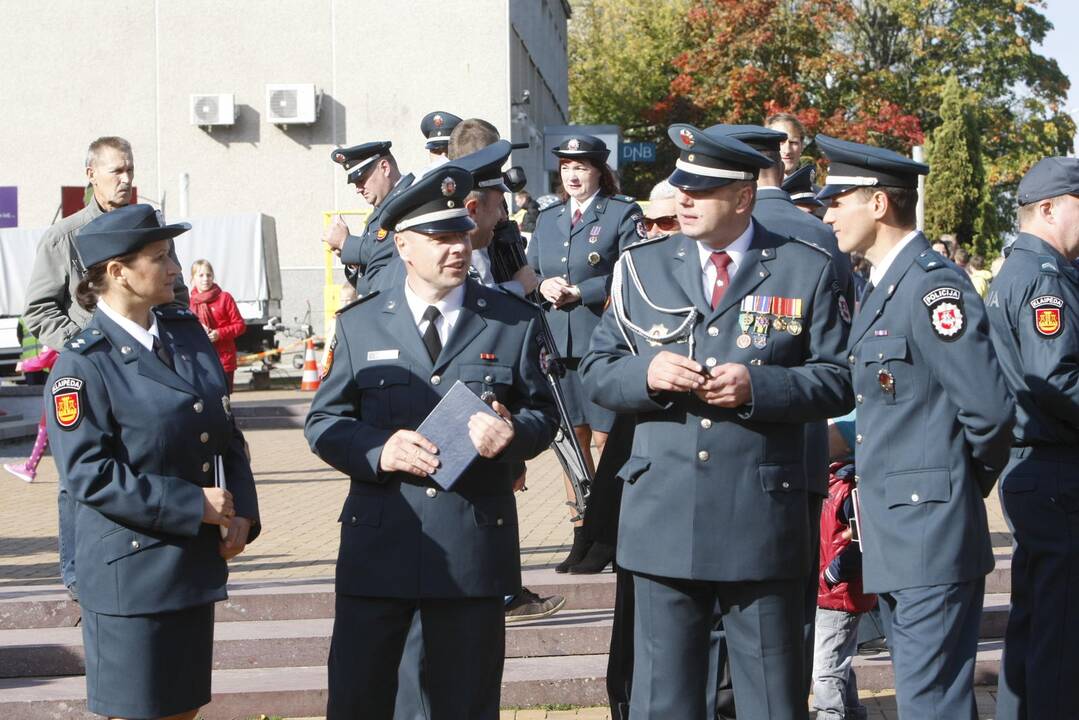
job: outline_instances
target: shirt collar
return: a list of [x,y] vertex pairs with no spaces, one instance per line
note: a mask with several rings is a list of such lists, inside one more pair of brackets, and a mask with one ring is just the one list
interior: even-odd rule
[[920,233],[917,229],[909,233],[905,236],[895,245],[878,265],[873,266],[870,273],[869,280],[875,287],[879,284],[892,264],[903,249]]
[[411,288],[407,279],[404,285],[404,292],[406,300],[417,328],[422,321],[428,305],[433,305],[439,310],[447,326],[453,326],[463,304],[465,295],[465,287],[464,283],[455,288],[440,300],[433,303],[428,303],[418,296]]
[[597,189],[591,196],[584,201],[579,203],[575,198],[570,198],[570,206],[571,214],[578,210],[583,216],[600,191]]
[[159,338],[159,329],[156,315],[151,312],[151,324],[149,329],[144,328],[109,306],[102,298],[98,298],[96,309],[101,312],[131,336],[134,340],[147,349],[153,351],[154,338]]
[[745,254],[748,250],[751,243],[754,223],[750,222],[745,231],[725,248],[714,249],[700,242],[697,243],[701,268],[706,271],[710,263],[710,258],[713,252],[726,252],[730,257],[735,269],[740,265]]

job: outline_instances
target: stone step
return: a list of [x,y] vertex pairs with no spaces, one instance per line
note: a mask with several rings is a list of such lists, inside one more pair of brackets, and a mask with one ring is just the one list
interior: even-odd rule
[[310,404],[310,398],[293,400],[275,401],[268,403],[264,401],[235,402],[232,407],[238,426],[243,430],[270,429],[302,429]]
[[[216,669],[235,669],[316,665],[324,662],[328,655],[333,620],[328,618],[298,620],[267,620],[238,622],[218,621],[215,627],[214,662]],[[564,610],[552,617],[526,623],[508,623],[506,633],[506,658],[565,656],[603,654],[609,647],[613,612],[608,609]],[[0,630],[0,677],[17,677],[75,675],[85,673],[81,627]],[[984,638],[999,638],[1003,636],[1008,614],[1007,596],[986,595],[980,635]]]
[[[326,711],[326,668],[322,665],[297,667],[215,670],[213,680],[213,701],[201,711],[204,720],[231,720],[260,713],[287,717],[320,716]],[[607,656],[603,654],[506,659],[500,703],[505,707],[524,707],[550,704],[599,705],[606,703],[605,678]],[[93,720],[97,717],[85,710],[85,680],[82,676],[0,679],[0,716],[30,720],[54,720],[59,717],[75,720]],[[894,688],[894,676],[889,655],[858,656],[854,661],[860,689],[878,691]],[[1001,641],[981,641],[975,667],[975,683],[984,686],[995,686],[1002,645]]]
[[10,414],[5,416],[0,417],[0,442],[19,440],[36,437],[38,428],[38,420],[25,419],[20,414]]

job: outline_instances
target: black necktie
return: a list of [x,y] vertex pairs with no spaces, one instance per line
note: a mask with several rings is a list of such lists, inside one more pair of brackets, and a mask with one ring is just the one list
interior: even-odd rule
[[432,363],[436,362],[442,348],[442,344],[440,339],[438,330],[435,324],[437,319],[441,314],[437,307],[433,306],[429,306],[422,316],[422,320],[427,322],[428,324],[422,336],[423,343],[431,359]]
[[168,350],[164,346],[159,337],[153,335],[153,351],[158,358],[170,369],[174,369],[172,357]]
[[864,304],[866,300],[875,287],[873,282],[871,281],[864,286],[861,294],[857,300],[856,305],[856,309],[860,309]]

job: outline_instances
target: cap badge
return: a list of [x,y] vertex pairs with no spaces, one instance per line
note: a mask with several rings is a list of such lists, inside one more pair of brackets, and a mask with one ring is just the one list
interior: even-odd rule
[[437,128],[441,128],[444,123],[444,119],[440,114],[436,114],[432,119],[433,124]]
[[451,177],[448,176],[443,179],[441,186],[441,190],[444,196],[448,197],[453,195],[456,190],[456,181]]
[[336,152],[334,156],[335,161],[340,162],[338,163],[344,162],[346,158],[344,154],[340,152]]
[[380,241],[385,239],[389,232],[385,229],[379,229],[376,234],[376,240]]
[[680,130],[679,135],[680,139],[688,146],[691,147],[695,144],[695,139],[693,133],[689,130],[684,128]]
[[580,149],[580,141],[576,138],[571,138],[566,145],[567,150],[572,151],[576,151]]

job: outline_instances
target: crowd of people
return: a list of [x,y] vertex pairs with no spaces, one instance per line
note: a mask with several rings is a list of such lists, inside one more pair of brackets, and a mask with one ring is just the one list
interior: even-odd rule
[[[1018,237],[994,273],[948,238],[933,243],[916,229],[917,184],[931,168],[888,150],[818,135],[814,140],[829,168],[823,188],[805,161],[806,131],[794,115],[773,115],[761,125],[671,126],[667,135],[679,154],[672,174],[653,188],[645,209],[621,192],[602,139],[570,134],[555,148],[561,201],[539,209],[504,168],[513,148],[490,122],[436,110],[420,122],[431,160],[425,169],[402,174],[387,139],[334,149],[331,158],[373,211],[357,235],[338,217],[322,238],[338,254],[357,297],[341,309],[304,432],[313,453],[352,480],[341,511],[334,628],[328,662],[328,718],[498,718],[506,623],[556,614],[566,600],[522,589],[515,492],[527,487],[526,462],[569,434],[594,481],[582,516],[579,482],[565,481],[574,542],[557,572],[596,573],[613,564],[619,577],[606,685],[617,718],[837,719],[864,717],[851,664],[859,620],[876,605],[885,610],[901,718],[975,718],[974,671],[986,576],[994,565],[984,500],[997,484],[1015,540],[1012,601],[999,684],[998,718],[1079,717],[1079,619],[1070,591],[1077,577],[1079,338],[1068,315],[1079,301],[1079,159],[1046,158],[1030,169],[1019,186]],[[210,700],[214,602],[224,598],[229,562],[263,531],[249,457],[230,405],[240,313],[206,261],[193,263],[188,291],[172,243],[188,226],[164,223],[148,205],[128,205],[134,157],[125,140],[104,137],[91,144],[86,165],[93,196],[86,209],[57,223],[40,243],[25,321],[44,344],[59,351],[45,386],[47,430],[61,479],[59,519],[62,580],[82,606],[89,709],[108,717],[189,720]],[[532,232],[525,243],[505,203],[512,185]]]

